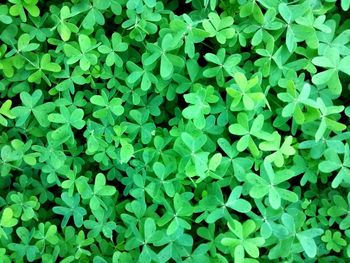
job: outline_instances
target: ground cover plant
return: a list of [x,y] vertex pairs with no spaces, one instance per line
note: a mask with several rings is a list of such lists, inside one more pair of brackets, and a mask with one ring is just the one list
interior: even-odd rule
[[132,262],[243,263],[266,262],[350,262],[350,132],[348,127],[350,114],[350,0],[344,0],[91,0],[7,0],[0,5],[0,262],[62,262],[127,263]]

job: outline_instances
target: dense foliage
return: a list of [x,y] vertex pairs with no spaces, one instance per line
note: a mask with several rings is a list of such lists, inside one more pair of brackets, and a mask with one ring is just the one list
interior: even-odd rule
[[350,112],[350,25],[350,0],[163,0],[7,0],[0,5],[0,262],[92,262],[96,263],[111,262],[195,262],[228,262],[243,263],[266,262],[350,262],[350,132],[348,127]]

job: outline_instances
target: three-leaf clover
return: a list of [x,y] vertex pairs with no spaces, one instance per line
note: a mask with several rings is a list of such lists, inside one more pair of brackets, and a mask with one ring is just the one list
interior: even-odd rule
[[110,196],[114,195],[116,192],[116,190],[114,186],[106,185],[106,180],[105,176],[101,173],[98,173],[95,178],[93,189],[92,190],[90,186],[87,182],[86,177],[79,177],[79,179],[77,179],[77,187],[78,191],[83,199],[89,199],[89,204],[91,209],[93,210],[97,210],[101,208],[101,207],[107,210],[107,207],[104,201],[103,202],[103,197]]
[[205,88],[198,84],[194,86],[193,91],[195,92],[184,95],[185,101],[191,105],[185,108],[182,112],[183,116],[187,119],[193,120],[195,126],[199,129],[204,129],[206,122],[205,115],[209,114],[211,109],[210,104],[217,102],[219,98],[215,93],[214,87],[210,86]]
[[122,105],[122,100],[119,98],[112,98],[110,101],[108,94],[105,90],[101,90],[101,95],[95,95],[90,98],[91,103],[104,108],[97,110],[93,112],[93,116],[96,118],[101,119],[106,119],[112,125],[113,125],[115,121],[114,116],[119,116],[123,114],[124,113],[124,109]]
[[232,99],[230,107],[231,110],[238,110],[242,109],[242,103],[243,105],[243,109],[250,111],[254,109],[258,106],[264,106],[266,103],[266,99],[264,93],[262,93],[261,88],[257,85],[259,84],[259,80],[258,76],[253,77],[252,79],[248,80],[244,74],[237,71],[234,75],[234,79],[237,85],[226,89],[227,93]]
[[249,191],[249,195],[253,198],[262,198],[267,195],[269,202],[272,208],[277,209],[281,207],[282,199],[292,203],[298,201],[298,197],[297,194],[278,185],[279,185],[286,181],[295,176],[295,173],[291,170],[286,169],[275,172],[272,167],[271,163],[265,160],[261,166],[261,177],[253,173],[246,174],[247,182],[252,185]]
[[55,109],[55,104],[52,102],[43,103],[41,104],[43,96],[43,92],[40,90],[35,90],[31,96],[28,92],[24,91],[20,93],[20,98],[22,102],[23,106],[20,106],[13,108],[13,114],[17,117],[16,124],[18,126],[23,126],[26,122],[32,113],[38,122],[40,126],[45,127],[49,127],[50,123],[48,119],[48,114]]
[[203,151],[202,148],[207,141],[207,137],[203,134],[196,137],[194,137],[190,134],[184,131],[181,135],[181,141],[178,141],[178,144],[175,145],[175,149],[182,157],[178,165],[180,170],[185,170],[186,174],[190,176],[194,176],[205,177],[205,171],[207,171],[208,164],[208,160],[209,152]]
[[124,42],[122,42],[122,36],[118,33],[113,33],[110,42],[109,42],[107,38],[102,42],[103,44],[98,47],[98,51],[103,54],[107,54],[106,61],[107,66],[111,66],[115,64],[116,66],[120,67],[124,64],[122,58],[116,53],[126,51],[128,48],[128,44]]
[[264,122],[264,116],[260,113],[254,120],[250,126],[248,116],[245,112],[240,112],[237,117],[237,123],[233,124],[229,126],[229,132],[235,135],[241,136],[236,146],[238,151],[241,152],[248,148],[254,156],[259,156],[259,150],[253,138],[253,137],[264,140],[271,140],[272,142],[273,137],[271,134],[262,130]]
[[331,173],[337,171],[338,171],[336,176],[334,178],[331,185],[333,188],[337,188],[340,184],[344,182],[346,183],[350,183],[350,157],[349,144],[346,144],[345,147],[343,155],[343,161],[340,159],[337,153],[334,149],[330,148],[327,149],[324,153],[325,160],[319,163],[319,168],[321,172],[327,173]]
[[[256,230],[257,226],[253,220],[249,219],[242,224],[237,220],[233,220],[228,222],[228,226],[231,232],[229,234],[225,234],[221,240],[221,244],[230,248],[232,256],[234,257],[234,262],[237,263],[245,262],[245,253],[247,253],[250,257],[254,258],[258,258],[260,253],[259,251],[259,247],[263,246],[265,242],[265,239],[261,237],[250,237]],[[233,236],[229,236],[232,232]]]
[[295,148],[291,145],[292,143],[293,137],[291,136],[287,136],[282,144],[281,143],[281,142],[282,137],[276,130],[271,136],[270,140],[262,142],[259,144],[259,148],[263,151],[269,151],[274,152],[267,156],[266,156],[265,160],[269,162],[273,162],[277,167],[282,167],[285,162],[285,156],[290,156],[295,154],[296,152]]
[[80,66],[82,70],[87,71],[91,66],[96,64],[98,60],[98,58],[95,52],[93,51],[100,45],[98,44],[94,44],[88,36],[81,33],[78,37],[79,48],[75,45],[73,45],[77,43],[70,44],[66,44],[64,47],[64,51],[67,57],[68,57],[67,64],[70,65],[74,64],[79,61],[79,66]]
[[203,28],[210,34],[210,38],[215,36],[217,40],[220,44],[225,44],[227,39],[230,39],[234,37],[235,33],[235,31],[233,27],[232,27],[234,20],[232,16],[228,16],[220,17],[217,13],[213,12],[212,12],[208,14],[208,19],[207,19],[202,22]]
[[333,198],[334,206],[330,207],[327,211],[327,214],[333,218],[337,219],[343,216],[345,216],[345,217],[339,220],[339,227],[341,230],[345,230],[350,228],[350,212],[349,214],[350,208],[349,209],[350,203],[350,194],[348,194],[345,202],[344,198],[340,195],[334,195]]
[[185,220],[187,216],[188,217],[191,216],[193,212],[193,208],[190,203],[188,199],[188,198],[183,195],[176,193],[173,199],[173,202],[174,208],[168,203],[163,203],[166,208],[166,212],[163,217],[160,218],[158,222],[159,225],[162,226],[168,223],[169,223],[166,232],[167,235],[171,235],[175,233],[180,229],[191,229],[191,225]]
[[64,227],[66,226],[70,218],[73,217],[74,223],[77,227],[81,227],[83,224],[83,218],[87,213],[86,209],[80,206],[80,195],[76,193],[74,196],[69,196],[68,192],[64,192],[61,194],[61,198],[65,205],[66,206],[56,206],[52,209],[54,213],[64,216],[60,226]]
[[339,96],[342,91],[342,86],[341,82],[339,78],[339,72],[342,72],[350,76],[350,71],[349,67],[350,61],[350,55],[343,58],[340,57],[338,49],[333,48],[329,48],[326,53],[321,56],[314,57],[312,60],[312,63],[320,67],[328,69],[316,74],[312,78],[312,82],[317,85],[327,85],[330,91],[335,95]]
[[176,49],[179,41],[173,37],[169,32],[161,40],[161,48],[156,44],[147,43],[147,49],[150,53],[144,61],[145,66],[148,66],[154,63],[160,59],[160,76],[164,79],[170,79],[174,72],[174,67],[180,67],[184,64],[182,58],[174,54],[170,53],[172,51]]
[[282,117],[291,117],[295,120],[297,124],[303,124],[305,120],[303,109],[307,106],[311,106],[312,107],[317,108],[317,103],[309,98],[311,90],[310,84],[304,84],[300,92],[298,92],[293,81],[288,81],[287,88],[287,92],[277,94],[277,97],[284,102],[289,103],[282,109]]
[[34,233],[34,227],[30,232],[27,228],[23,227],[20,227],[16,229],[16,233],[20,240],[20,242],[18,243],[10,243],[8,246],[9,249],[16,252],[15,255],[15,259],[16,261],[23,260],[25,256],[25,258],[29,261],[27,262],[33,262],[39,254],[39,250],[37,246],[31,244],[31,240],[33,239]]
[[1,105],[0,110],[0,124],[4,126],[7,126],[8,124],[8,120],[6,118],[10,119],[14,119],[16,117],[13,112],[13,109],[11,110],[12,101],[11,100],[7,100]]
[[211,78],[215,77],[218,85],[221,87],[224,85],[225,81],[225,76],[227,75],[232,76],[236,67],[242,59],[241,55],[237,54],[230,55],[230,56],[226,58],[226,51],[224,48],[220,48],[217,53],[216,55],[211,53],[207,53],[203,56],[207,61],[212,63],[216,65],[214,67],[210,67],[204,70],[203,72],[203,76],[207,78]]
[[61,37],[63,41],[68,41],[71,37],[72,33],[77,33],[79,30],[77,26],[73,23],[69,22],[68,19],[74,16],[71,12],[70,8],[67,6],[63,6],[60,11],[59,17],[54,16],[54,18],[57,22],[57,30]]
[[338,132],[343,130],[346,129],[346,125],[342,123],[338,122],[331,117],[331,116],[341,112],[344,110],[344,106],[330,106],[326,105],[322,98],[317,98],[317,101],[318,107],[320,111],[320,118],[321,118],[319,126],[315,134],[315,141],[318,142],[324,135],[327,129],[332,130],[330,131]]
[[37,70],[29,76],[28,79],[29,82],[33,82],[40,85],[41,79],[44,79],[46,83],[51,87],[51,83],[49,79],[46,74],[50,72],[59,72],[61,69],[60,65],[54,62],[51,62],[51,58],[50,54],[44,54],[39,61],[39,60],[37,56],[35,62],[29,64],[26,68],[29,70]]
[[85,121],[83,120],[84,112],[82,109],[72,108],[68,108],[64,106],[60,106],[60,113],[52,113],[48,115],[48,120],[51,122],[55,123],[62,124],[62,125],[52,132],[52,138],[55,140],[59,141],[63,140],[64,141],[68,139],[73,134],[72,127],[73,127],[79,130],[83,128],[85,125]]
[[336,252],[340,252],[342,248],[346,246],[347,244],[346,240],[341,237],[341,232],[339,231],[334,231],[332,234],[332,231],[328,229],[329,230],[326,230],[324,234],[321,238],[322,241],[326,243],[326,246],[327,250],[331,251],[332,250]]
[[[251,206],[249,202],[244,199],[240,197],[242,193],[242,186],[238,186],[233,189],[225,202],[222,191],[218,183],[214,183],[208,190],[208,195],[202,203],[203,207],[207,207],[208,210],[212,210],[206,218],[206,222],[210,224],[215,222],[219,219],[223,217],[227,219],[231,219],[230,212],[229,208],[240,213],[247,213],[251,210]],[[214,210],[209,208],[214,207]]]
[[12,16],[20,16],[21,20],[24,22],[28,21],[27,20],[27,16],[25,10],[32,16],[34,17],[38,17],[40,13],[40,9],[39,8],[36,4],[38,3],[38,0],[9,0],[9,2],[13,4],[10,8],[10,10],[9,11]]

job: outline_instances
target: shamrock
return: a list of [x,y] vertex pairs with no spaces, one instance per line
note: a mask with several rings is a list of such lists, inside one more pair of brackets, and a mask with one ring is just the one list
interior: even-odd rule
[[261,237],[249,237],[257,229],[255,222],[252,220],[247,220],[242,224],[236,220],[232,220],[228,222],[228,226],[230,230],[234,236],[232,237],[228,234],[226,235],[224,234],[221,240],[221,244],[230,248],[231,253],[234,258],[235,263],[245,262],[245,253],[246,253],[253,258],[258,258],[260,253],[259,254],[259,249],[266,241]]
[[154,219],[147,217],[142,225],[142,227],[143,231],[141,232],[136,229],[136,227],[132,227],[133,237],[128,240],[127,241],[125,245],[126,249],[130,250],[134,248],[142,245],[142,250],[138,258],[139,261],[145,262],[149,263],[158,258],[156,254],[152,249],[150,244],[156,242],[158,236],[157,227],[155,222]]
[[337,153],[334,149],[330,148],[325,151],[324,154],[326,160],[323,161],[319,163],[319,170],[325,173],[330,173],[334,171],[338,171],[337,175],[335,177],[332,182],[331,186],[336,189],[340,184],[344,182],[348,183],[350,179],[350,159],[349,144],[345,145],[343,161],[342,162]]
[[261,166],[261,175],[260,177],[253,173],[247,174],[247,182],[252,185],[249,191],[249,195],[253,198],[261,198],[268,195],[268,199],[270,204],[272,208],[276,209],[280,208],[282,199],[292,203],[298,201],[298,196],[293,192],[277,186],[282,183],[295,176],[295,173],[291,170],[280,170],[275,173],[272,167],[271,163],[265,160]]
[[241,55],[237,54],[232,55],[226,58],[225,59],[226,54],[226,50],[224,48],[220,48],[217,53],[216,55],[211,53],[209,53],[205,54],[204,58],[209,62],[216,64],[216,66],[211,68],[208,68],[203,71],[203,76],[207,78],[210,78],[215,77],[218,85],[221,87],[224,85],[225,81],[225,75],[227,75],[231,76],[242,58]]
[[93,116],[96,118],[101,119],[107,119],[110,124],[114,124],[115,120],[114,121],[114,116],[119,116],[123,114],[124,110],[125,109],[121,106],[122,102],[123,101],[119,98],[114,98],[110,100],[108,94],[106,90],[102,90],[100,95],[95,95],[90,98],[91,103],[98,106],[103,107],[103,108],[93,112]]
[[231,217],[229,208],[236,211],[240,213],[247,213],[251,210],[251,206],[249,202],[242,198],[240,198],[242,191],[242,187],[238,186],[233,189],[225,202],[222,191],[218,183],[216,183],[211,185],[208,192],[208,196],[203,201],[200,205],[207,208],[210,212],[206,218],[206,222],[210,224],[215,222],[219,219],[223,217],[229,220]]
[[[24,53],[36,50],[40,47],[40,45],[36,43],[30,43],[31,41],[31,37],[29,34],[25,33],[26,34],[23,34],[18,38],[17,47],[13,46],[13,49],[6,54],[6,57],[10,57],[17,53]],[[46,66],[45,64],[44,66]]]
[[[280,21],[276,20],[276,11],[273,9],[268,9],[263,18],[263,22],[255,23],[246,27],[243,31],[243,32],[247,33],[251,33],[255,32],[251,40],[252,45],[255,46],[259,45],[262,41],[266,42],[270,41],[272,37],[270,33],[269,34],[269,30],[278,30],[283,27],[281,26],[283,25]],[[260,13],[261,14],[254,12],[253,15],[257,14],[262,16],[261,10]],[[242,10],[247,11],[242,8],[240,14],[242,17]],[[262,20],[259,17],[258,20]],[[255,3],[253,2],[247,2],[250,3]]]
[[34,230],[33,228],[30,232],[27,228],[23,227],[20,227],[16,229],[16,233],[20,240],[20,243],[10,243],[8,246],[9,249],[15,252],[16,259],[14,260],[23,260],[24,256],[28,261],[28,262],[32,262],[36,259],[39,254],[39,249],[34,245],[30,244],[32,239],[33,239],[34,234]]
[[340,252],[342,248],[343,246],[344,248],[347,244],[346,240],[341,237],[341,232],[337,231],[332,232],[331,230],[326,230],[324,234],[321,238],[322,241],[326,243],[326,246],[327,250],[333,250],[336,252]]
[[193,93],[188,94],[184,95],[185,101],[188,103],[193,104],[185,108],[182,113],[186,119],[193,119],[195,126],[199,129],[203,129],[205,126],[205,118],[204,116],[210,113],[210,107],[209,103],[214,103],[218,101],[218,97],[215,94],[214,87],[210,86],[204,88],[200,85],[196,84],[193,88]]
[[338,122],[331,117],[331,115],[334,115],[343,111],[344,110],[344,106],[330,106],[326,105],[322,98],[317,98],[317,102],[321,117],[320,123],[318,128],[315,134],[315,139],[317,143],[324,135],[327,129],[328,129],[335,132],[344,130],[347,127],[343,124]]
[[55,107],[54,103],[49,102],[42,104],[39,103],[42,101],[43,96],[43,92],[40,90],[35,90],[31,95],[25,91],[20,93],[20,98],[22,102],[23,106],[20,106],[13,108],[13,114],[17,117],[16,124],[18,126],[23,126],[26,122],[32,113],[38,122],[40,126],[44,127],[48,127],[50,123],[48,119],[48,114],[53,111]]
[[309,98],[311,90],[310,84],[305,84],[301,90],[299,94],[293,81],[289,81],[287,85],[287,92],[278,94],[277,97],[284,102],[289,103],[282,109],[282,117],[293,117],[297,124],[303,124],[305,120],[305,115],[304,117],[303,109],[307,106],[317,108],[317,103]]
[[335,195],[333,196],[333,200],[334,206],[330,207],[327,211],[327,214],[333,218],[339,218],[339,220],[341,216],[346,216],[342,219],[338,221],[340,221],[339,227],[341,230],[345,230],[350,228],[350,216],[349,212],[350,198],[350,194],[348,194],[347,197],[347,201],[345,201],[343,197],[339,195]]
[[230,110],[237,110],[241,108],[242,103],[244,108],[249,111],[259,106],[264,106],[266,102],[265,95],[261,92],[261,88],[257,87],[259,82],[258,76],[253,77],[252,79],[248,80],[243,73],[238,72],[234,74],[234,80],[238,84],[232,87],[226,88],[228,95],[233,99],[230,106]]
[[72,134],[73,133],[72,128],[73,127],[79,130],[83,128],[85,126],[85,122],[83,119],[84,111],[81,109],[77,109],[69,108],[62,106],[60,108],[60,113],[52,113],[48,115],[48,120],[51,122],[61,124],[63,125],[61,126],[55,130],[51,134],[53,139],[59,141],[64,141],[68,139]]
[[256,21],[261,23],[264,19],[263,14],[260,7],[259,6],[255,1],[247,1],[247,2],[240,6],[240,10],[239,13],[240,17],[244,18],[250,16],[251,14]]
[[8,121],[5,117],[9,118],[10,119],[15,119],[16,116],[13,115],[13,109],[11,110],[12,101],[11,100],[7,100],[1,105],[0,110],[0,124],[4,126],[6,126],[8,125]]
[[219,138],[217,142],[219,146],[224,152],[227,156],[228,157],[224,156],[222,159],[222,163],[224,164],[227,162],[233,169],[235,177],[241,182],[244,181],[243,175],[245,175],[251,168],[253,164],[253,161],[249,158],[239,157],[239,153],[235,144],[231,145],[227,140],[223,138]]
[[299,20],[304,14],[308,10],[308,6],[305,4],[301,4],[289,6],[285,3],[280,3],[278,7],[278,11],[286,23],[286,45],[289,51],[289,52],[293,52],[297,47],[297,43],[305,40],[308,45],[312,48],[317,48],[318,46],[317,37],[314,28],[311,26],[293,23]]
[[248,114],[240,112],[237,117],[237,123],[233,124],[229,126],[229,132],[235,135],[243,136],[239,140],[237,144],[237,151],[241,152],[248,148],[252,154],[256,156],[259,155],[259,150],[253,138],[253,136],[259,139],[272,141],[272,135],[262,130],[264,122],[264,116],[261,114],[256,117],[250,126],[249,123]]
[[156,76],[152,73],[153,66],[146,66],[143,68],[140,67],[136,64],[131,61],[127,61],[126,66],[130,72],[126,80],[132,84],[139,83],[140,80],[141,82],[141,90],[147,91],[151,88],[152,84],[157,84],[158,80]]
[[77,67],[72,71],[74,72],[70,72],[70,69],[68,65],[66,65],[65,69],[60,71],[55,74],[55,78],[60,80],[59,81],[56,86],[55,86],[50,90],[50,94],[54,93],[61,92],[65,94],[68,91],[73,94],[75,91],[75,84],[80,85],[86,84],[87,80],[82,76],[83,73],[81,69]]
[[105,23],[105,19],[103,15],[103,12],[110,6],[111,2],[112,1],[105,1],[93,0],[92,3],[89,1],[83,1],[78,5],[74,6],[74,8],[72,8],[72,12],[81,12],[88,11],[87,15],[83,18],[82,24],[83,28],[88,29],[93,29],[96,24],[100,25],[104,25]]
[[34,238],[38,240],[36,243],[36,245],[39,249],[41,251],[45,251],[45,246],[50,244],[55,245],[57,244],[59,239],[57,233],[57,229],[56,225],[51,225],[51,224],[47,222],[46,224],[40,223],[38,227],[38,229],[34,234]]
[[76,193],[74,196],[69,196],[67,192],[63,192],[61,195],[61,200],[67,205],[65,206],[56,206],[52,209],[54,213],[64,216],[60,226],[64,227],[66,226],[70,218],[73,216],[74,223],[77,227],[81,227],[83,224],[83,218],[87,213],[85,209],[85,208],[79,206],[80,200],[80,195]]
[[193,208],[189,201],[189,195],[181,195],[176,193],[173,199],[174,210],[168,202],[163,202],[166,209],[166,213],[158,221],[158,225],[162,226],[169,223],[166,232],[167,235],[172,235],[180,229],[191,229],[191,226],[185,219],[193,213]]
[[122,37],[121,35],[117,33],[113,33],[112,36],[110,43],[106,37],[104,41],[105,44],[103,44],[98,47],[98,51],[103,54],[108,54],[106,58],[106,62],[107,66],[111,66],[115,64],[116,66],[120,67],[123,65],[123,61],[117,53],[117,52],[121,52],[126,51],[128,47],[127,43],[122,42]]
[[79,61],[79,65],[83,71],[87,71],[92,66],[90,65],[95,65],[97,62],[98,57],[94,51],[100,44],[94,44],[94,43],[87,35],[81,34],[78,36],[79,48],[75,45],[69,44],[64,45],[64,51],[67,57],[68,57],[67,64],[70,65],[74,64]]
[[291,146],[293,138],[292,136],[287,136],[282,144],[281,143],[281,136],[278,132],[274,132],[271,137],[270,141],[266,141],[262,142],[259,144],[259,148],[263,151],[272,151],[275,153],[272,153],[265,158],[266,161],[273,162],[278,167],[282,167],[285,161],[284,155],[285,156],[290,156],[295,154],[296,153],[295,148]]
[[107,196],[111,196],[115,194],[116,190],[114,186],[112,186],[106,185],[106,180],[105,176],[101,173],[98,173],[95,178],[95,182],[94,185],[93,190],[91,189],[86,180],[86,177],[79,177],[79,179],[77,179],[77,187],[78,191],[84,200],[85,199],[90,199],[89,203],[90,207],[92,210],[96,210],[102,207],[107,211],[107,207],[104,201],[103,202],[103,197]]
[[28,221],[32,219],[32,218],[36,219],[37,217],[37,212],[34,210],[38,210],[40,206],[40,204],[38,201],[37,197],[24,195],[21,193],[14,193],[10,195],[11,204],[12,203],[10,207],[12,210],[15,217],[19,218],[23,221]]
[[185,44],[185,53],[191,58],[193,58],[195,54],[195,44],[199,43],[205,39],[209,34],[210,33],[196,27],[201,23],[198,21],[193,21],[190,16],[186,15],[188,14],[183,14],[181,18],[175,19],[170,22],[170,27],[178,37],[180,37],[184,40]]
[[51,87],[51,83],[48,77],[46,76],[45,71],[48,72],[59,72],[61,69],[60,65],[51,61],[51,56],[48,54],[44,54],[39,61],[38,57],[37,56],[35,62],[29,64],[27,67],[28,70],[37,70],[29,76],[28,80],[29,82],[33,82],[40,85],[41,79],[44,79],[46,83]]
[[40,10],[36,5],[38,2],[38,0],[9,0],[10,3],[15,4],[11,6],[9,11],[12,16],[20,16],[21,20],[24,22],[28,21],[27,20],[27,16],[25,12],[25,9],[31,16],[36,17],[38,17],[40,14]]
[[324,55],[315,57],[312,59],[312,63],[319,67],[328,68],[324,71],[316,74],[312,77],[312,82],[317,85],[327,85],[330,90],[334,95],[339,96],[342,91],[342,85],[340,81],[338,73],[340,71],[350,76],[350,71],[348,66],[350,62],[350,55],[340,59],[339,51],[334,48],[330,48]]
[[[156,7],[156,12],[151,12],[154,10],[148,8],[144,8],[140,15],[134,9],[128,9],[126,20],[122,23],[122,27],[130,31],[129,35],[131,39],[133,39],[139,42],[143,41],[147,35],[154,34],[157,32],[157,22],[161,21],[162,16],[157,11],[157,10],[161,11]],[[128,1],[131,2],[133,1]]]
[[174,37],[168,32],[161,40],[161,47],[155,44],[150,44],[152,43],[147,44],[147,49],[149,53],[147,57],[144,61],[145,67],[155,63],[156,61],[160,59],[160,76],[164,79],[170,79],[174,72],[174,67],[182,67],[184,63],[182,58],[169,52],[176,49],[178,44],[178,40],[174,39]]
[[227,39],[230,39],[234,37],[235,33],[235,31],[232,25],[234,21],[232,17],[231,16],[221,17],[216,13],[212,12],[208,14],[208,19],[206,19],[202,22],[203,28],[210,34],[210,38],[215,36],[217,40],[220,44],[225,44]]
[[154,123],[150,122],[147,122],[149,118],[149,111],[145,110],[141,111],[137,110],[131,110],[129,114],[130,114],[130,118],[132,118],[136,123],[127,122],[123,123],[126,125],[127,129],[127,133],[128,133],[133,137],[140,133],[141,137],[141,141],[143,144],[147,144],[151,141],[154,134],[155,127]]
[[314,239],[319,236],[323,234],[323,230],[319,228],[312,228],[304,230],[300,230],[300,223],[302,224],[305,218],[301,219],[296,215],[293,217],[292,215],[285,213],[281,217],[281,221],[286,228],[288,232],[288,237],[282,240],[277,246],[272,249],[270,253],[272,254],[279,249],[284,249],[284,253],[289,254],[295,240],[298,241],[308,257],[313,258],[317,255],[317,247],[316,243]]
[[101,209],[96,209],[98,210],[92,210],[92,212],[95,218],[93,219],[85,220],[84,223],[84,227],[85,227],[90,230],[87,236],[90,238],[90,237],[95,238],[102,232],[105,237],[112,239],[113,237],[113,231],[116,230],[117,226],[115,222],[111,221],[108,220],[111,213],[112,212],[105,211]]
[[71,38],[71,34],[73,33],[77,33],[78,31],[78,27],[73,23],[66,21],[73,16],[68,6],[63,6],[60,11],[60,14],[58,18],[58,16],[54,16],[54,18],[57,22],[56,26],[57,28],[58,33],[59,33],[61,38],[63,41],[67,41]]
[[319,54],[321,55],[325,55],[327,54],[329,49],[333,49],[333,48],[338,50],[340,55],[342,56],[346,56],[350,54],[350,51],[346,44],[349,42],[348,35],[350,31],[349,30],[345,30],[336,35],[335,32],[336,32],[336,28],[340,26],[338,21],[332,20],[334,19],[330,19],[325,21],[325,25],[331,30],[328,33],[327,31],[317,32],[317,35],[320,42],[319,47]]
[[47,38],[52,36],[52,32],[51,32],[50,28],[44,26],[47,26],[46,22],[49,16],[47,13],[42,16],[44,17],[31,17],[31,21],[33,22],[33,25],[29,24],[24,24],[22,25],[22,29],[25,33],[29,34],[31,39],[36,39],[40,42],[43,42],[47,40]]
[[150,179],[150,183],[147,187],[146,190],[150,195],[155,197],[163,193],[163,191],[170,197],[174,197],[175,193],[175,182],[176,180],[172,178],[171,179],[169,178],[172,171],[170,166],[165,166],[163,163],[159,162],[155,162],[152,167],[153,170],[156,176],[156,178],[154,178]]
[[209,152],[202,151],[202,148],[205,144],[207,140],[207,136],[203,134],[195,137],[186,132],[182,132],[180,140],[179,139],[174,148],[182,157],[178,165],[180,169],[185,170],[187,175],[192,176],[197,175],[195,176],[203,177],[205,176],[205,172],[207,169]]

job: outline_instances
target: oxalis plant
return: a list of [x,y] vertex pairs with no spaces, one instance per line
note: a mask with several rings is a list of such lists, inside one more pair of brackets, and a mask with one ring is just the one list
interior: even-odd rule
[[0,3],[0,263],[23,262],[163,263],[170,262],[203,263],[316,262],[350,263],[350,98],[350,0],[344,0],[90,0],[7,0]]

